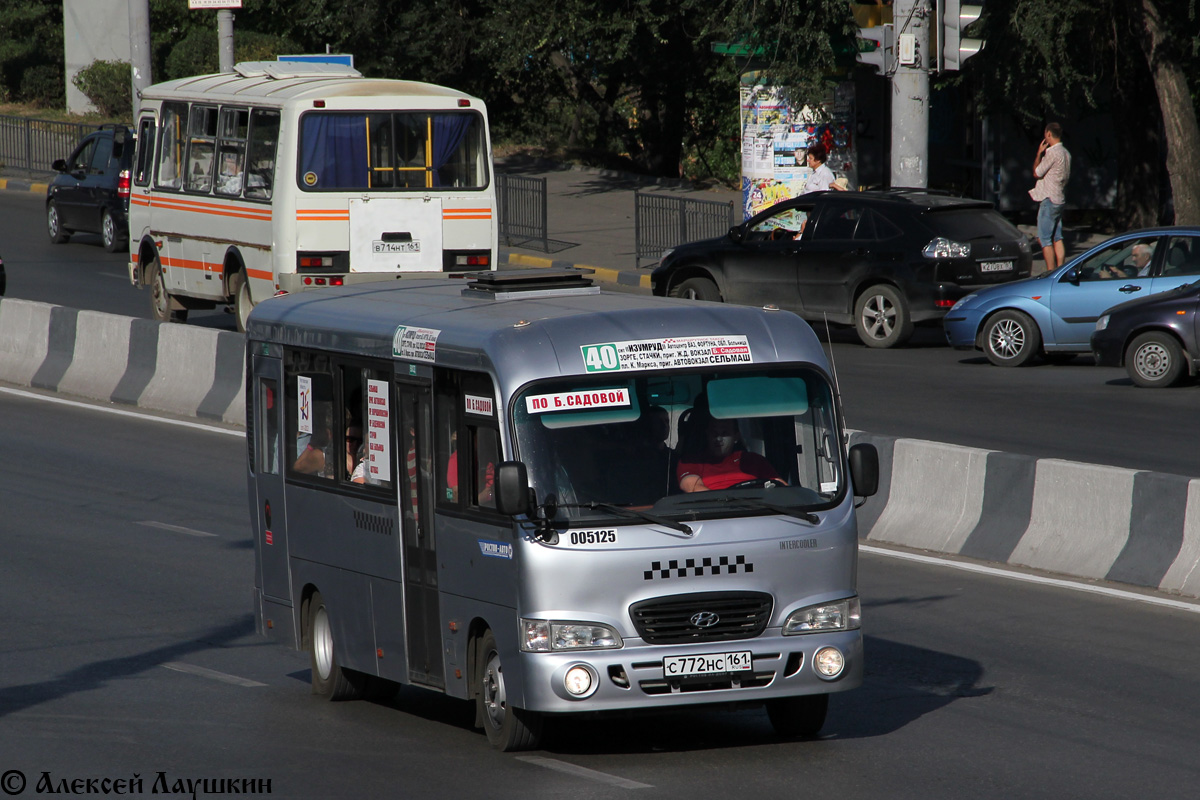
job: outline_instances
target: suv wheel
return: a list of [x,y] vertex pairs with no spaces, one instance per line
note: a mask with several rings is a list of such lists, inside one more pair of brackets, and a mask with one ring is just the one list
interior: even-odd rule
[[52,243],[57,244],[65,243],[71,234],[62,227],[61,220],[56,204],[52,201],[47,206],[47,229],[48,235]]
[[116,222],[109,211],[105,210],[102,215],[101,228],[102,241],[105,250],[109,252],[117,252],[123,249],[126,245],[125,240],[118,234]]
[[889,285],[881,284],[870,287],[862,293],[855,304],[855,327],[861,341],[871,348],[890,348],[903,343],[909,339],[913,330],[913,325],[906,301],[899,291]]
[[1029,363],[1037,354],[1041,347],[1041,339],[1040,330],[1034,320],[1022,311],[1007,310],[994,315],[985,325],[983,341],[983,349],[989,361],[996,366],[1018,367]]
[[685,280],[672,287],[669,293],[671,297],[717,302],[721,301],[720,293],[716,284],[711,279],[700,277],[693,277]]

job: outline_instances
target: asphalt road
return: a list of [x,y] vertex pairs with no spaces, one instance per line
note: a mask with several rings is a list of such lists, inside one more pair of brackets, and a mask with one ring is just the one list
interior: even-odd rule
[[[1038,364],[1025,369],[993,368],[980,353],[950,350],[937,326],[919,328],[910,346],[891,350],[872,350],[861,345],[851,330],[833,328],[830,337],[848,423],[853,428],[881,434],[940,441],[987,449],[1200,477],[1200,384],[1165,390],[1146,390],[1134,388],[1123,369],[1094,367],[1085,356],[1064,365]],[[8,270],[8,296],[146,318],[150,317],[148,290],[134,290],[127,281],[125,255],[105,253],[97,236],[77,235],[66,245],[51,245],[45,235],[40,195],[0,191],[0,251]],[[189,324],[234,330],[233,315],[218,310],[191,313]]]
[[414,689],[387,704],[324,702],[310,695],[307,656],[265,643],[254,634],[250,610],[253,558],[246,511],[243,438],[235,433],[76,406],[0,390],[0,548],[0,607],[5,608],[0,658],[0,769],[6,790],[23,774],[29,796],[44,772],[53,780],[141,778],[147,795],[162,772],[169,786],[182,779],[265,779],[277,797],[662,797],[1017,798],[1185,797],[1200,783],[1200,672],[1194,669],[1200,614],[864,553],[860,571],[868,662],[865,687],[836,697],[821,740],[780,742],[760,709],[705,711],[651,718],[558,722],[541,752],[498,754],[473,730],[466,704]]

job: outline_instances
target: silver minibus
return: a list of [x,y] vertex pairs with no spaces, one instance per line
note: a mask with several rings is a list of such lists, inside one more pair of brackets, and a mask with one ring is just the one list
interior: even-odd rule
[[830,694],[860,686],[863,674],[855,501],[876,491],[879,458],[870,444],[847,448],[839,401],[821,344],[805,321],[786,311],[603,292],[578,270],[513,270],[322,289],[265,300],[250,314],[247,328],[249,491],[256,557],[255,616],[261,634],[310,654],[313,692],[335,699],[392,694],[404,683],[475,702],[477,724],[502,751],[537,747],[546,716],[676,709],[701,705],[764,706],[775,729],[784,736],[813,736],[824,724]]

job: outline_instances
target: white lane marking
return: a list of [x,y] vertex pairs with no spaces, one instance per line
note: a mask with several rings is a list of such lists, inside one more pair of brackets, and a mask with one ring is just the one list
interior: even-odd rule
[[889,549],[860,544],[858,550],[874,555],[939,566],[1013,580],[1102,595],[1119,599],[1150,604],[1200,614],[1200,603],[1191,602],[1136,592],[1019,572],[1012,570]]
[[212,432],[225,434],[245,438],[245,431],[240,429],[236,430],[200,423],[155,416],[144,412],[132,411],[59,398],[6,387],[0,387],[0,393],[9,394],[26,398],[108,413],[123,416],[131,417]]
[[141,521],[136,524],[144,526],[156,528],[181,533],[197,537],[211,537],[218,538],[218,534],[201,531],[184,527],[155,521]]
[[267,684],[209,669],[180,662],[166,662],[159,665],[163,667],[175,671],[194,675],[244,687],[261,687]]
[[515,759],[528,763],[582,778],[622,788],[633,789],[653,788],[653,786],[582,767],[555,759],[538,756],[517,756]]

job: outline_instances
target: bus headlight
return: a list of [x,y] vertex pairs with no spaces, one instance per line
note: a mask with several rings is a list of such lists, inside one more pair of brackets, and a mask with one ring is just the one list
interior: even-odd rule
[[527,652],[569,651],[623,648],[623,640],[615,630],[608,626],[592,623],[521,619],[521,649]]
[[828,646],[820,649],[813,655],[813,668],[821,678],[830,679],[838,677],[843,671],[845,664],[845,657],[836,647]]
[[861,609],[859,597],[855,596],[837,602],[807,607],[791,613],[784,622],[782,635],[795,635],[804,633],[849,630],[861,628]]

